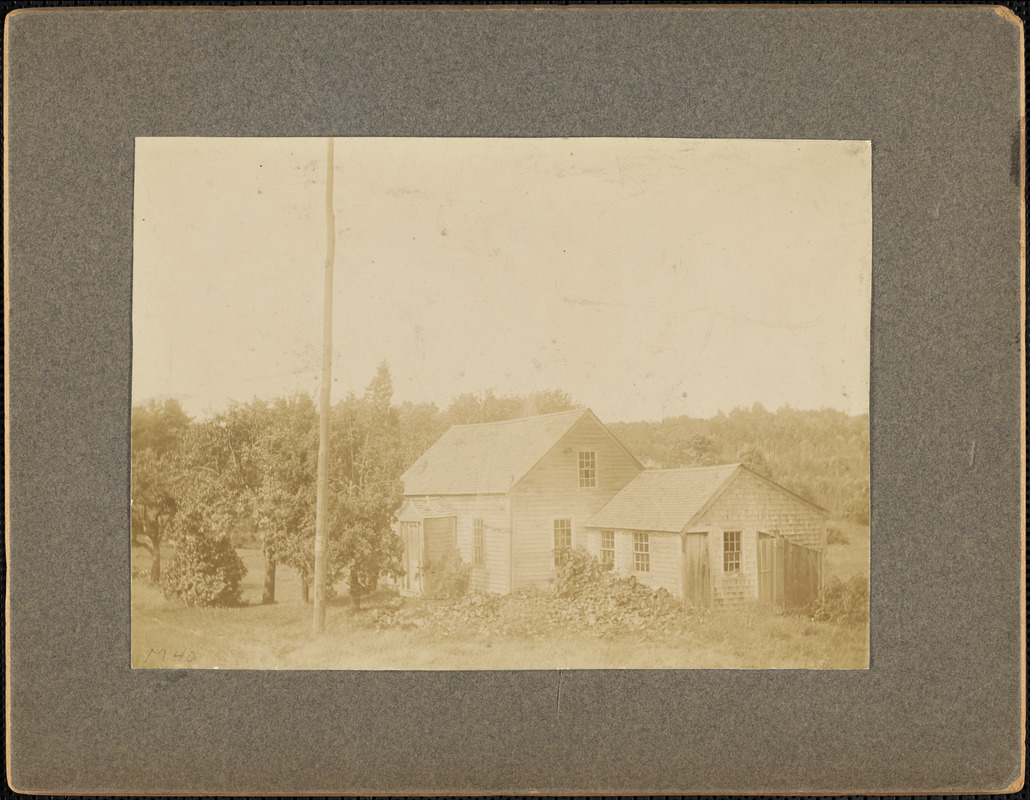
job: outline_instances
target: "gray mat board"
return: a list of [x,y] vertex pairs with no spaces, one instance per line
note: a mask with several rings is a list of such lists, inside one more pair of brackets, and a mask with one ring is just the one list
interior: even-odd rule
[[[13,16],[7,31],[9,318],[10,779],[15,787],[36,792],[143,793],[495,792],[952,791],[1003,789],[1018,775],[1022,759],[1021,480],[1020,29],[988,8],[722,8],[704,9],[156,9],[40,11]],[[873,144],[874,280],[872,358],[872,668],[867,672],[309,673],[132,673],[129,664],[128,462],[133,136],[329,136],[637,136],[870,139]]]

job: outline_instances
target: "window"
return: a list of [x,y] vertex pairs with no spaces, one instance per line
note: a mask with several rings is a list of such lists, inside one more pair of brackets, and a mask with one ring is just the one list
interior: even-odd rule
[[473,519],[473,562],[478,565],[484,564],[484,524],[483,519]]
[[602,530],[600,534],[600,559],[602,564],[609,565],[614,565],[615,557],[615,535],[613,530]]
[[592,451],[580,451],[578,454],[579,488],[595,488],[597,485],[596,452]]
[[645,533],[633,533],[633,567],[635,572],[649,572],[649,534]]
[[725,531],[723,535],[724,555],[724,572],[728,573],[735,572],[739,572],[741,567],[741,531]]
[[562,551],[572,548],[572,523],[571,519],[555,519],[554,524],[554,564],[556,567],[560,565]]

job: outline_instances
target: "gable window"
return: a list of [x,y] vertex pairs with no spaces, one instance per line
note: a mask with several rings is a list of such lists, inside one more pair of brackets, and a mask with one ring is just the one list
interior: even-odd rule
[[724,572],[728,573],[739,572],[741,568],[741,531],[725,531],[723,535],[723,558]]
[[597,484],[596,451],[579,451],[578,456],[578,462],[579,488],[595,488]]
[[557,568],[560,564],[562,552],[572,547],[572,519],[556,519],[554,522],[554,564]]
[[615,560],[615,534],[613,530],[602,530],[600,534],[600,559],[602,564],[609,565],[613,565]]
[[633,569],[637,572],[650,572],[649,547],[649,533],[633,533]]
[[484,523],[482,518],[473,519],[473,562],[478,565],[484,564]]

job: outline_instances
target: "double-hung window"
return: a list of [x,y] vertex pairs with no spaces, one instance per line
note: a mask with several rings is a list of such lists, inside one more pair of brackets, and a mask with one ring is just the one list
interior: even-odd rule
[[473,562],[477,565],[482,565],[484,562],[484,522],[482,518],[473,519]]
[[732,573],[739,572],[741,568],[741,531],[725,531],[723,534],[723,565],[725,573]]
[[613,530],[602,530],[600,533],[600,560],[602,564],[609,565],[614,565],[615,557],[615,534]]
[[579,488],[596,488],[597,484],[597,459],[595,451],[579,451],[578,456],[578,464]]
[[650,568],[649,549],[649,533],[633,533],[633,568],[635,572],[649,572]]
[[572,547],[572,519],[554,519],[554,564],[557,568],[560,564],[562,552]]

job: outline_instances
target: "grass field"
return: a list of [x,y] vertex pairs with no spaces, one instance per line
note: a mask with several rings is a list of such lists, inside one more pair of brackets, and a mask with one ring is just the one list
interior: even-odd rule
[[[275,605],[261,605],[262,559],[258,550],[240,549],[240,554],[249,569],[243,585],[245,605],[238,608],[188,608],[164,599],[158,588],[141,579],[132,583],[132,666],[140,668],[300,669],[418,670],[431,669],[740,668],[863,669],[868,663],[868,627],[864,625],[835,625],[783,614],[757,605],[738,612],[712,612],[693,617],[681,633],[659,637],[643,631],[607,638],[581,633],[535,638],[481,633],[471,630],[445,635],[422,630],[378,629],[374,621],[377,606],[397,599],[384,589],[356,610],[345,596],[333,599],[328,608],[326,631],[317,637],[311,631],[312,607],[301,600],[299,578],[288,568],[279,566]],[[827,573],[844,579],[868,572],[869,528],[845,524],[847,543],[828,547]],[[133,569],[149,567],[149,554],[133,550]],[[426,602],[407,598],[406,604]],[[166,564],[173,552],[165,552]]]

